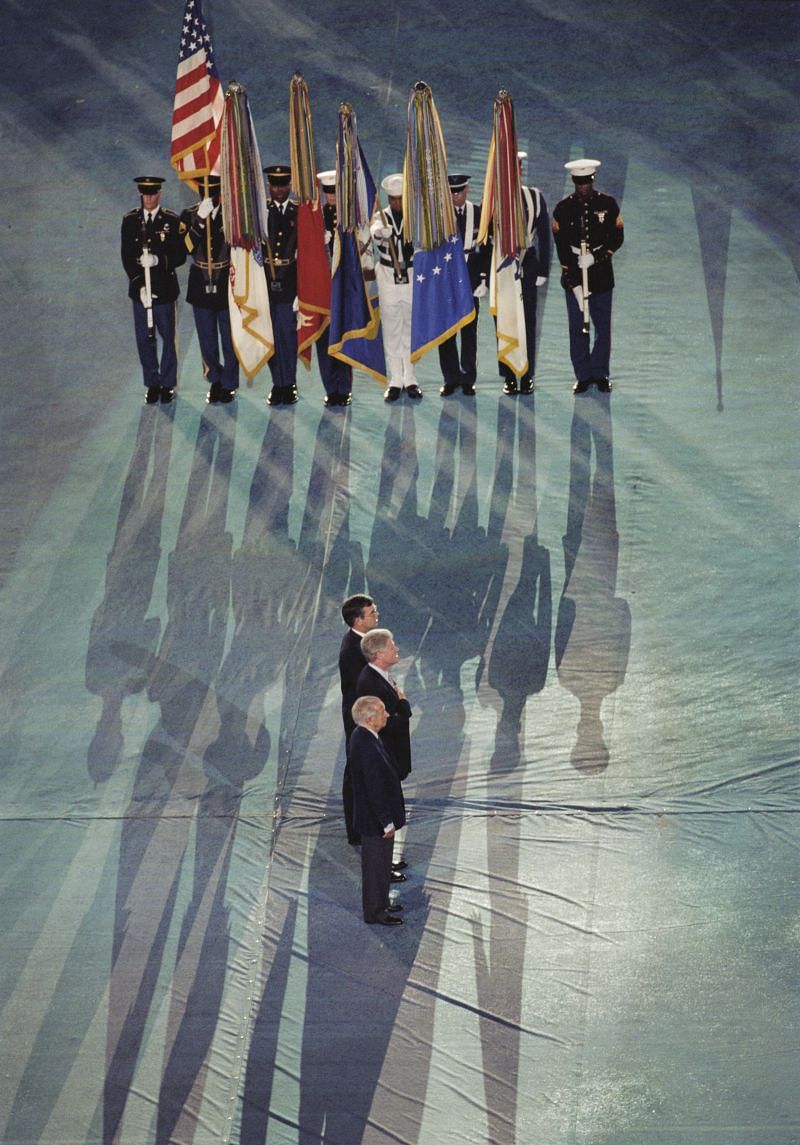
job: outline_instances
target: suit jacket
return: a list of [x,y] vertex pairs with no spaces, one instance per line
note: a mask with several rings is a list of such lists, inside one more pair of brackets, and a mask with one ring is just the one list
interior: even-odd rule
[[410,729],[409,723],[412,711],[408,700],[400,699],[392,686],[370,665],[366,663],[359,676],[356,687],[356,698],[363,696],[374,696],[382,700],[390,717],[386,725],[380,734],[380,738],[395,766],[400,779],[405,779],[411,770]]
[[352,629],[348,629],[341,642],[339,657],[339,669],[342,697],[342,715],[345,733],[348,740],[356,725],[352,719],[351,708],[357,697],[357,684],[359,676],[365,666],[365,662],[361,648],[362,638]]
[[405,824],[405,808],[401,784],[395,768],[381,740],[368,728],[356,726],[348,745],[348,762],[352,777],[354,801],[354,826],[361,836],[382,836],[390,822],[397,830]]

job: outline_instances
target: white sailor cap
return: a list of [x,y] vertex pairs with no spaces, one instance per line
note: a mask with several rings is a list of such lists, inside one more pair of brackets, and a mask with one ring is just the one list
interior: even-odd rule
[[522,161],[527,158],[528,154],[525,150],[518,150],[517,155],[518,160]]
[[597,169],[601,165],[601,161],[593,159],[582,158],[565,163],[564,165],[574,179],[590,179],[594,177]]
[[331,193],[335,191],[336,185],[336,169],[317,172],[317,179],[323,191]]
[[403,191],[403,177],[402,173],[394,173],[385,177],[381,183],[381,187],[388,195],[393,197],[402,195]]

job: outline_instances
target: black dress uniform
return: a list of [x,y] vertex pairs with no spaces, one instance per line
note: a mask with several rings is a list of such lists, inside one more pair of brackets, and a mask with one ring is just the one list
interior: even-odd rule
[[[269,405],[283,405],[296,403],[297,324],[294,306],[297,293],[297,206],[287,198],[280,202],[270,196],[267,203],[268,243],[264,251],[264,260],[271,314],[275,351],[269,362],[272,379],[272,390],[268,398]],[[288,186],[291,176],[290,167],[283,165],[272,165],[264,169],[271,186]]]
[[[478,247],[477,242],[482,207],[467,201],[461,206],[455,208],[457,225],[464,249],[475,311],[474,318],[457,333],[439,345],[439,360],[444,382],[440,390],[441,396],[448,396],[461,387],[463,393],[469,396],[474,395],[477,376],[477,340],[479,300],[473,295],[480,285],[485,285],[489,269],[491,249],[488,243]],[[469,175],[448,175],[448,181],[452,192],[463,190],[469,182]],[[459,334],[461,343],[460,355],[458,347]]]
[[[175,269],[186,261],[186,251],[180,238],[177,214],[164,208],[157,202],[151,211],[145,211],[143,204],[124,216],[121,228],[121,259],[129,281],[128,295],[132,301],[136,341],[148,402],[170,401],[177,382],[177,359],[175,325],[175,304],[180,292]],[[148,332],[147,312],[141,298],[146,276],[141,261],[146,252],[156,257],[157,261],[150,269],[153,330]],[[164,179],[157,177],[140,177],[135,180],[141,195],[159,196]],[[161,337],[161,353],[159,357],[155,332]]]
[[[219,201],[219,181],[217,177],[209,177],[209,190],[214,206],[211,214],[204,219],[199,216],[200,203],[182,212],[180,223],[185,245],[192,258],[186,299],[192,305],[204,369],[210,385],[208,400],[212,403],[230,401],[239,384],[239,367],[232,341],[229,311],[230,248],[225,238]],[[211,237],[211,263],[209,267],[207,231],[210,226]]]
[[[325,403],[326,407],[347,406],[351,401],[352,379],[352,367],[328,354],[330,327],[327,326],[316,342],[318,366],[326,394]],[[337,223],[336,207],[335,202],[325,202],[322,208],[325,239],[329,260],[332,260]],[[335,171],[321,172],[318,176],[322,193],[332,195],[335,191]]]
[[[611,316],[614,279],[612,256],[624,242],[623,222],[619,206],[614,198],[597,190],[591,185],[599,160],[577,160],[565,165],[576,183],[576,190],[558,203],[553,213],[553,232],[562,271],[561,283],[566,293],[569,325],[571,359],[576,379],[575,392],[583,392],[593,382],[606,393],[610,388],[609,375],[611,340]],[[591,263],[588,268],[589,312],[594,331],[594,341],[590,346],[590,335],[583,332],[582,309],[574,290],[582,285],[582,271],[579,260],[582,240],[586,244]]]

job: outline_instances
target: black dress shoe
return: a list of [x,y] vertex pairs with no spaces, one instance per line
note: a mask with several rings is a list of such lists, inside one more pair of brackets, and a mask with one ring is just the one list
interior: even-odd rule
[[443,384],[440,388],[440,396],[445,397],[450,396],[454,394],[457,388],[456,384]]
[[466,396],[475,396],[476,392],[474,383],[462,383],[462,393]]
[[159,403],[161,391],[161,386],[154,386],[148,388],[145,395],[145,404],[154,404]]
[[347,393],[340,393],[338,396],[339,401],[338,402],[339,406],[343,407],[347,407],[351,405],[352,397],[351,393],[349,392]]
[[404,859],[400,859],[399,861],[392,863],[392,869],[395,871],[402,871],[408,867],[408,863]]
[[339,403],[339,394],[327,394],[324,399],[323,403],[325,408],[331,408],[338,407]]
[[502,387],[503,393],[509,396],[517,396],[519,392],[518,384],[516,378],[511,379],[507,379]]
[[292,405],[297,403],[298,399],[298,394],[296,385],[292,385],[283,389],[283,405]]
[[167,387],[162,387],[160,390],[160,400],[162,404],[170,404],[174,399],[175,394],[174,389]]
[[283,404],[283,397],[284,391],[283,387],[279,387],[273,386],[266,399],[267,404],[271,406],[279,406]]
[[534,383],[532,379],[519,382],[519,393],[523,395],[528,395],[534,393]]
[[610,393],[612,389],[612,383],[606,378],[595,379],[597,390],[602,393]]
[[378,924],[386,926],[394,926],[403,924],[403,920],[389,913],[380,918],[375,920]]
[[406,387],[406,395],[413,400],[421,400],[423,397],[423,393],[417,384],[412,384]]
[[234,401],[236,397],[236,391],[232,390],[220,389],[219,403],[224,404],[228,404]]
[[403,874],[399,872],[393,871],[390,877],[390,883],[401,883],[407,881],[407,877]]
[[397,913],[402,912],[404,908],[402,904],[398,902],[394,902],[389,904],[386,908],[388,912],[393,913]]
[[384,400],[388,402],[394,402],[398,400],[401,394],[401,390],[399,387],[389,386],[384,393]]
[[585,380],[583,381],[577,381],[573,387],[573,394],[579,394],[587,392],[588,388],[592,384],[590,380]]
[[218,381],[212,382],[206,396],[207,403],[212,404],[217,404],[221,399],[221,383]]

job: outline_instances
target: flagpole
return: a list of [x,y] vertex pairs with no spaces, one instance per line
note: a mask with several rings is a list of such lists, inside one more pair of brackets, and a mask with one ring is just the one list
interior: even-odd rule
[[[205,220],[206,226],[206,244],[208,268],[208,281],[206,290],[209,294],[214,293],[212,263],[212,238],[211,215],[209,214]],[[206,159],[205,168],[205,172],[203,177],[204,197],[209,199],[209,189],[208,174],[209,162],[208,149],[206,145],[204,149]]]

